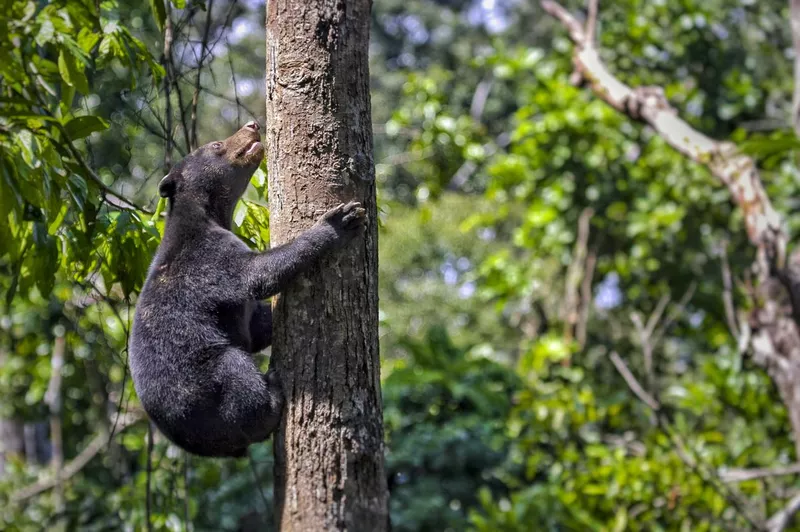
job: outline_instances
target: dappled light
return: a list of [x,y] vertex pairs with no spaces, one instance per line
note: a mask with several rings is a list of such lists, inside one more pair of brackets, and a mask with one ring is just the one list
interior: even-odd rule
[[154,0],[150,2],[10,0],[0,13],[0,530],[353,530],[521,532],[544,530],[800,530],[800,256],[795,243],[800,224],[800,1],[356,0]]

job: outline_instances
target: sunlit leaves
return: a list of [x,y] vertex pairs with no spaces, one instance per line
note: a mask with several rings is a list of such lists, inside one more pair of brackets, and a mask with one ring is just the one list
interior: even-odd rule
[[[466,160],[476,163],[460,191],[481,191],[492,207],[469,217],[460,227],[470,234],[491,239],[498,246],[478,266],[478,294],[512,336],[521,337],[515,359],[526,381],[506,426],[513,442],[505,479],[511,494],[493,497],[486,489],[471,522],[480,530],[601,529],[694,528],[698,521],[688,508],[703,508],[702,526],[716,531],[744,526],[721,495],[712,490],[684,464],[669,437],[648,422],[648,411],[632,397],[607,356],[616,348],[637,375],[642,375],[642,345],[631,322],[632,313],[649,314],[666,294],[674,301],[696,284],[696,293],[676,316],[657,351],[657,391],[664,390],[662,401],[679,410],[674,426],[707,461],[766,464],[775,459],[774,448],[793,454],[783,435],[766,433],[786,416],[765,375],[732,362],[736,342],[725,323],[720,292],[719,244],[727,242],[734,274],[746,280],[753,257],[740,218],[725,189],[705,168],[687,161],[646,128],[601,101],[572,80],[571,45],[560,29],[553,35],[537,36],[537,43],[548,42],[546,50],[520,45],[510,50],[507,38],[467,66],[441,70],[437,65],[408,77],[405,96],[386,127],[387,136],[410,139],[401,171],[387,163],[384,176],[395,176],[399,198],[402,187],[417,182],[407,201],[425,201],[427,211],[441,207],[432,201]],[[599,48],[604,61],[625,83],[664,86],[670,103],[696,127],[715,138],[733,140],[758,158],[768,188],[777,205],[797,210],[797,141],[786,126],[792,86],[784,51],[791,47],[783,3],[619,2],[601,5]],[[578,255],[578,218],[592,209],[587,250],[597,258],[589,306],[588,344],[581,352],[564,337],[566,274]],[[487,104],[515,110],[486,125],[508,134],[512,142],[499,150],[470,117],[470,101],[460,91],[477,68],[490,70],[494,84]],[[770,450],[732,441],[752,441],[747,426],[772,443]],[[762,485],[749,493],[765,496]],[[763,127],[775,132],[750,133]]]
[[79,67],[77,62],[71,51],[64,48],[59,52],[58,65],[61,76],[63,80],[68,86],[76,88],[80,93],[85,94],[89,93],[89,88],[87,79],[83,70],[83,64]]
[[242,200],[238,204],[234,212],[234,226],[237,234],[246,240],[254,249],[261,250],[269,249],[269,213],[265,206],[246,200]]
[[143,285],[149,263],[160,240],[160,236],[156,227],[142,219],[139,214],[128,211],[109,213],[108,224],[95,237],[93,244],[95,251],[89,271],[97,271],[102,275],[105,285],[110,287],[118,282],[126,299],[139,291]]
[[[95,176],[87,172],[84,158],[89,156],[77,142],[108,128],[107,118],[87,113],[80,100],[94,92],[90,82],[95,68],[116,61],[127,68],[132,83],[145,64],[156,80],[162,70],[145,46],[117,22],[107,19],[104,11],[96,12],[94,4],[79,1],[60,5],[19,1],[11,2],[8,13],[0,18],[0,71],[0,149],[2,160],[0,239],[4,243],[0,263],[8,259],[12,278],[9,293],[23,295],[34,287],[46,297],[59,275],[84,275],[96,267],[110,287],[119,282],[127,295],[141,285],[146,267],[141,265],[143,251],[151,251],[155,236],[133,236],[136,231],[149,234],[136,213],[128,213],[130,223],[120,220],[110,207],[99,204],[101,196]],[[109,254],[101,262],[91,256],[102,246]],[[100,237],[105,238],[103,245],[97,244]]]
[[153,16],[159,29],[163,30],[165,23],[167,15],[166,11],[165,0],[150,0],[150,4]]

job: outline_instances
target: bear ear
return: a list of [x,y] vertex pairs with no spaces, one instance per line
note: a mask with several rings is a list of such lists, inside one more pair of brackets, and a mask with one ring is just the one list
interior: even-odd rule
[[175,192],[176,186],[176,179],[175,172],[171,172],[163,177],[159,184],[159,192],[160,196],[165,198],[169,198],[173,197]]

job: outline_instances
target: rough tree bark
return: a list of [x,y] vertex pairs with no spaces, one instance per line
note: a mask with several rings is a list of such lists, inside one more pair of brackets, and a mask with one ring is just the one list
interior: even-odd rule
[[292,284],[274,302],[273,363],[281,377],[287,402],[282,425],[275,439],[276,516],[281,531],[332,530],[380,531],[388,528],[388,497],[383,465],[383,430],[379,372],[377,305],[377,225],[368,70],[367,66],[371,0],[270,0],[267,10],[267,109],[266,130],[272,246],[287,242],[309,227],[329,208],[350,200],[362,201],[369,217],[365,235]]

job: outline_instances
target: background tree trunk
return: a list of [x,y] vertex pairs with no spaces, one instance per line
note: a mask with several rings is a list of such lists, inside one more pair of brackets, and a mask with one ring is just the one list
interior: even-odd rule
[[287,242],[309,227],[329,208],[352,199],[362,201],[369,217],[366,234],[291,285],[274,303],[273,361],[281,376],[287,401],[282,426],[275,439],[277,520],[282,531],[330,530],[386,530],[388,526],[388,498],[383,463],[383,430],[379,372],[377,292],[377,227],[368,68],[368,49],[371,1],[270,0],[267,13],[267,148],[272,246]]
[[[20,419],[11,417],[9,418],[0,418],[0,479],[4,476],[8,459],[12,455],[20,456],[24,454],[24,422]],[[0,347],[0,364],[6,364],[7,353],[4,347]]]
[[0,478],[2,478],[6,469],[6,464],[9,456],[16,455],[21,456],[24,452],[24,424],[20,419],[10,418],[6,419],[4,418],[0,420]]

